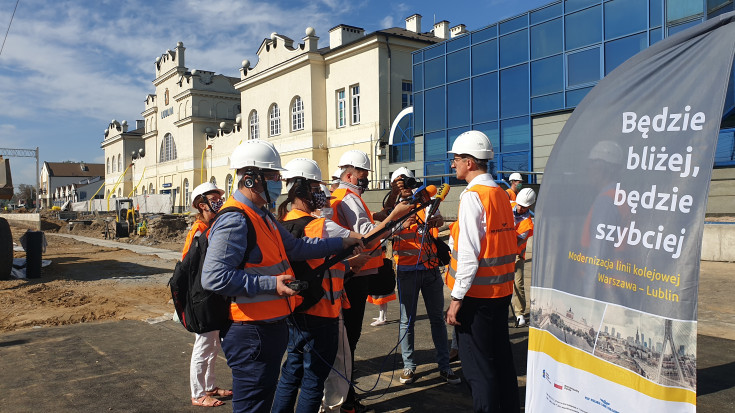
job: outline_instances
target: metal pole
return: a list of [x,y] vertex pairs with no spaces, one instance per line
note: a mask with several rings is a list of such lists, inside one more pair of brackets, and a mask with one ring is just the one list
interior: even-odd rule
[[41,206],[40,203],[40,180],[39,157],[39,147],[35,147],[36,169],[36,176],[37,180],[36,191],[36,211],[40,211]]

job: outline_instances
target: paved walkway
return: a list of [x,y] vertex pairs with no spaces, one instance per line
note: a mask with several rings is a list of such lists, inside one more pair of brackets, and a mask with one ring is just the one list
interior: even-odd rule
[[46,233],[47,236],[56,236],[73,239],[94,245],[112,248],[117,248],[126,249],[144,255],[156,255],[164,259],[168,259],[179,260],[181,257],[181,252],[177,252],[166,249],[157,248],[145,246],[126,243],[112,240],[108,240],[90,237],[68,234],[50,233]]

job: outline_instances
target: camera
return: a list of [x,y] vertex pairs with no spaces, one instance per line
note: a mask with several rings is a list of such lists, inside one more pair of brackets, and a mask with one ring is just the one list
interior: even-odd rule
[[418,188],[422,186],[422,183],[416,180],[415,178],[411,177],[402,176],[402,177],[396,180],[397,181],[402,181],[404,185],[404,187],[410,189],[414,189]]

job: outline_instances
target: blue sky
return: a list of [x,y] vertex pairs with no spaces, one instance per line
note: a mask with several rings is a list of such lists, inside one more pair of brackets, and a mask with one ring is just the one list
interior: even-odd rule
[[[462,23],[471,31],[551,2],[551,0],[413,1],[357,1],[319,0],[307,1],[213,0],[204,1],[186,0],[20,0],[0,60],[0,148],[40,148],[40,161],[59,162],[68,160],[103,163],[103,152],[100,146],[104,131],[111,119],[126,120],[132,125],[141,117],[145,96],[153,92],[154,60],[181,40],[187,49],[186,64],[189,69],[201,69],[238,77],[240,62],[245,59],[257,62],[256,51],[262,40],[275,31],[300,41],[307,26],[313,26],[323,45],[328,41],[328,29],[341,23],[362,27],[368,32],[390,27],[405,27],[404,19],[417,12],[423,16],[422,29],[427,32],[435,21],[448,20],[451,27]],[[10,158],[14,183],[36,184],[35,161],[31,158]],[[17,0],[0,0],[0,37],[4,36]]]

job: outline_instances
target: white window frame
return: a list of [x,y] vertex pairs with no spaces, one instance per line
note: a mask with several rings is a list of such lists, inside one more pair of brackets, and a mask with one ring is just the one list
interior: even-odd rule
[[121,154],[118,154],[118,172],[122,172],[123,171],[122,166],[122,158]]
[[304,119],[305,117],[303,100],[298,96],[296,96],[293,101],[291,112],[292,114],[292,120],[291,124],[292,128],[292,131],[298,131],[304,129]]
[[281,133],[280,110],[277,104],[275,102],[269,110],[269,126],[270,124],[269,132],[271,137],[280,135]]
[[253,110],[250,115],[249,118],[249,125],[250,139],[259,139],[259,123],[258,114],[256,110]]
[[161,146],[160,150],[159,163],[167,162],[173,160],[177,159],[177,153],[175,143],[173,137],[171,133],[167,133],[164,137]]
[[107,162],[106,160],[107,166],[107,172],[108,174],[111,173],[111,164],[110,159],[111,158],[107,157]]
[[360,88],[359,84],[350,86],[351,106],[351,124],[355,125],[360,123]]
[[337,107],[337,127],[341,128],[346,126],[346,118],[347,114],[346,113],[347,109],[346,106],[345,89],[341,89],[336,91]]

